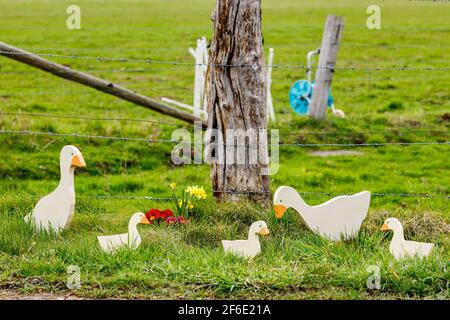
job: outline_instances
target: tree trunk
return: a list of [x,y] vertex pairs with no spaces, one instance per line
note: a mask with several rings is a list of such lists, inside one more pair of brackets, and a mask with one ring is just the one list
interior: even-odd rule
[[[211,177],[214,194],[219,200],[228,201],[237,201],[243,198],[248,198],[266,205],[269,203],[269,183],[267,154],[267,121],[266,76],[261,25],[261,13],[260,0],[218,0],[212,16],[214,27],[214,36],[211,44],[210,63],[208,74],[207,90],[208,114],[208,128],[215,132],[214,139],[216,143],[214,150],[210,155],[217,159],[211,163]],[[243,160],[241,156],[244,152],[246,156]],[[256,161],[253,157],[258,154]]]

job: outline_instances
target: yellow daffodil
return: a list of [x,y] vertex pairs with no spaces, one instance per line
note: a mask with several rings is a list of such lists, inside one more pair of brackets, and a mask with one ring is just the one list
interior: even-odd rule
[[207,195],[203,187],[193,186],[191,186],[184,190],[192,196],[195,196],[198,200],[206,199]]
[[175,190],[177,186],[175,182],[169,184],[169,188],[172,190]]

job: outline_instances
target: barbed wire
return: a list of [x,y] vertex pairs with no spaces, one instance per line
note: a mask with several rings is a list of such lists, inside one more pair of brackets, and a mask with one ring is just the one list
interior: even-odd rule
[[450,141],[440,142],[436,142],[393,142],[371,143],[313,143],[309,144],[299,143],[282,143],[277,146],[281,147],[368,147],[391,146],[415,146],[438,145],[450,145]]
[[[437,198],[450,199],[450,195],[432,195],[428,194],[408,193],[371,193],[371,196],[378,197],[406,197],[429,198]],[[245,190],[241,191],[233,190],[214,190],[211,192],[216,193],[239,194],[272,194],[272,191],[259,191]],[[350,196],[353,194],[347,194],[328,192],[299,192],[300,195],[307,196]]]
[[450,2],[450,0],[407,0],[410,2],[437,2],[435,3],[444,2],[446,3]]
[[164,197],[144,196],[131,196],[123,195],[119,196],[109,195],[99,195],[97,196],[81,196],[81,198],[94,199],[118,199],[139,200],[160,201],[170,201],[174,199],[169,197]]
[[[4,112],[0,111],[0,115],[6,115],[24,117],[41,117],[55,119],[73,119],[80,120],[103,121],[116,121],[135,122],[152,123],[182,127],[181,125],[175,123],[152,120],[129,118],[102,118],[87,116],[79,116],[69,115],[67,116],[61,115],[29,113],[15,112]],[[312,135],[373,135],[390,133],[399,135],[400,134],[407,134],[430,133],[450,134],[450,131],[438,130],[404,130],[401,129],[397,130],[370,131],[362,132],[355,131],[353,132],[347,131],[348,132],[336,131],[329,131],[313,132],[309,131],[293,132],[282,132],[278,135],[283,136]]]
[[30,56],[34,55],[38,56],[68,59],[90,60],[112,62],[127,62],[153,64],[179,66],[201,66],[205,67],[206,66],[214,68],[247,68],[252,69],[260,67],[278,69],[306,69],[310,68],[315,69],[325,69],[334,71],[339,70],[366,71],[450,71],[450,66],[440,67],[433,66],[417,67],[376,67],[354,66],[337,66],[333,67],[327,66],[315,66],[309,67],[306,65],[283,65],[279,64],[271,65],[245,64],[217,64],[213,63],[205,64],[200,64],[191,62],[169,61],[149,59],[144,59],[128,58],[124,57],[120,58],[109,57],[91,56],[68,55],[64,55],[49,53],[34,53],[22,52],[0,51],[0,54]]
[[[166,197],[143,196],[123,195],[77,195],[77,199],[97,199],[102,200],[115,199],[122,200],[120,199],[133,200],[138,200],[159,201],[170,201],[174,198]],[[15,194],[1,194],[0,198],[26,198],[24,197],[33,198],[40,198],[43,197],[39,195],[19,194],[20,195]]]
[[[94,72],[121,73],[119,72],[128,73],[145,73],[158,71],[179,70],[177,66],[167,66],[160,68],[156,67],[132,69],[127,68],[111,69],[99,68],[101,69],[91,68],[84,69],[85,72]],[[430,82],[431,80],[444,79],[450,78],[450,74],[440,75],[433,74],[426,77],[409,76],[397,77],[393,78],[389,77],[377,77],[373,76],[371,80],[376,81],[381,80],[379,81],[406,82],[410,81],[419,82]],[[45,73],[39,72],[39,70],[22,70],[20,71],[0,71],[0,75],[32,74],[38,76],[46,76]],[[338,79],[334,80],[333,84],[346,83],[361,83],[361,78],[349,77],[342,76]],[[55,94],[55,90],[47,90],[49,91],[40,90],[39,94],[43,94],[48,93]],[[272,77],[274,79],[281,78],[286,81],[284,74],[279,76],[275,73]],[[176,91],[191,91],[190,88],[179,87]],[[138,87],[140,88],[130,88],[133,90],[141,90],[145,88]],[[67,94],[58,92],[58,95]],[[71,92],[80,92],[75,90]],[[90,92],[98,92],[93,90]],[[369,73],[371,70],[367,70]]]
[[[41,51],[63,51],[98,52],[142,52],[165,51],[181,52],[186,51],[189,45],[185,47],[161,47],[161,46],[149,48],[150,47],[128,47],[124,48],[110,47],[87,48],[73,47],[23,47],[24,50]],[[411,43],[403,44],[394,43],[396,44],[381,42],[383,43],[375,43],[353,42],[346,41],[339,44],[342,46],[352,46],[350,47],[359,46],[363,47],[404,48],[445,48],[450,47],[450,44],[424,44],[420,43],[410,44]],[[310,42],[294,43],[265,43],[264,48],[273,48],[275,49],[289,47],[320,47],[320,41],[308,41]]]
[[4,112],[0,111],[0,115],[12,115],[22,117],[28,116],[31,117],[42,117],[56,119],[74,119],[79,120],[102,121],[117,121],[132,122],[151,123],[167,125],[179,127],[183,126],[175,123],[153,120],[140,119],[120,118],[101,118],[86,116],[81,116],[67,115],[69,116],[57,115],[44,114],[28,113]]
[[[186,30],[202,30],[209,33],[211,29],[210,25],[198,26],[176,26],[172,25],[158,26],[114,27],[83,27],[82,30],[87,31],[97,31],[101,30],[120,31],[134,31],[157,30],[177,30],[181,29]],[[384,25],[382,30],[393,31],[408,31],[412,30],[435,31],[439,32],[442,31],[448,31],[448,28],[444,27],[441,28],[412,26],[406,25],[402,26],[396,25]],[[0,26],[0,29],[36,30],[68,30],[64,24],[60,27],[38,25],[34,26],[29,25],[27,26],[22,25],[18,26],[14,25],[7,25],[3,26]],[[295,24],[295,28],[308,29],[324,30],[321,25],[301,25]],[[346,24],[346,27],[353,29],[363,29],[367,30],[367,26],[364,24]],[[264,29],[268,30],[279,28],[278,24],[276,27],[268,26]],[[448,0],[432,1],[434,0],[423,0],[429,2],[448,2]],[[292,24],[288,24],[288,26],[292,26]],[[119,20],[117,23],[121,23]]]
[[[135,200],[158,201],[173,201],[172,197],[139,196],[127,195],[77,195],[77,199],[89,199],[108,200],[112,199],[123,200]],[[421,194],[413,193],[371,193],[371,197],[395,197],[418,198],[450,199],[450,195]],[[313,196],[318,197],[331,196],[335,197],[340,196],[351,196],[351,194],[347,194],[327,192],[298,192],[302,196]],[[247,195],[254,194],[272,194],[271,191],[264,192],[260,191],[235,191],[227,190],[223,191],[213,190],[212,193],[222,193]],[[10,194],[12,195],[2,194],[0,198],[22,198],[26,197],[33,198],[40,198],[43,196],[35,195],[24,195]]]
[[125,137],[109,136],[95,135],[91,135],[72,133],[60,133],[46,132],[42,132],[23,130],[0,130],[0,134],[7,134],[30,135],[40,135],[60,137],[68,137],[90,139],[110,140],[121,141],[130,141],[152,143],[179,143],[179,141],[164,139],[155,139],[141,138]]
[[[203,142],[184,141],[168,139],[154,139],[142,138],[126,137],[91,135],[72,133],[64,133],[42,132],[23,130],[0,130],[0,134],[36,135],[41,135],[59,137],[66,137],[90,139],[110,140],[121,141],[128,141],[152,143],[158,143],[198,145],[202,145]],[[450,145],[450,141],[441,142],[437,141],[430,142],[392,142],[370,143],[287,143],[271,144],[272,147],[369,147],[392,146],[415,146],[438,145]],[[223,144],[219,144],[225,147],[240,147],[244,148],[259,147],[258,145],[241,145],[235,144],[231,145]],[[216,144],[212,143],[210,144],[214,145]]]
[[286,132],[284,133],[282,132],[278,135],[283,136],[289,136],[312,135],[370,135],[385,134],[390,133],[399,135],[402,134],[406,134],[429,133],[435,133],[450,134],[450,131],[436,130],[403,130],[391,130],[375,131],[357,132],[359,131],[351,132],[332,131],[314,132],[310,132],[306,131],[300,132]]

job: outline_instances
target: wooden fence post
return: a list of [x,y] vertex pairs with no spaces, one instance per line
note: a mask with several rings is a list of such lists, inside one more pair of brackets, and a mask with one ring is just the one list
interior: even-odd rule
[[[267,172],[268,164],[263,162],[267,159],[267,83],[263,47],[260,0],[218,0],[212,17],[214,22],[214,35],[211,43],[210,60],[207,88],[208,110],[208,129],[216,131],[218,136],[216,140],[226,142],[217,145],[214,153],[224,155],[223,161],[211,163],[211,177],[214,194],[219,200],[228,201],[238,201],[244,198],[248,198],[262,204],[269,205],[270,198],[269,179]],[[256,152],[260,153],[258,159],[249,160]],[[246,156],[240,158],[239,154]]]
[[315,85],[310,108],[310,115],[316,119],[324,119],[326,115],[328,97],[331,86],[338,51],[344,27],[344,19],[345,18],[331,15],[327,19],[323,36],[318,66],[316,76]]

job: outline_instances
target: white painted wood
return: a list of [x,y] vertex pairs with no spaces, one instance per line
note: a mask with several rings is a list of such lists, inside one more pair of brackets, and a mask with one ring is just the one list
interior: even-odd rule
[[203,75],[202,88],[203,108],[203,117],[206,121],[208,116],[207,111],[207,98],[205,94],[206,84],[206,79],[209,61],[209,57],[207,40],[206,37],[202,37],[203,51]]
[[201,39],[197,39],[197,47],[195,51],[195,73],[194,94],[194,98],[193,105],[194,115],[200,117],[200,112],[202,109],[202,88],[204,84],[203,50],[203,44]]
[[274,108],[273,104],[273,100],[271,92],[272,80],[273,63],[274,55],[274,49],[270,47],[269,52],[268,62],[267,69],[267,113],[271,120],[274,121],[276,120]]
[[277,218],[281,218],[289,207],[297,211],[309,228],[317,234],[332,241],[348,240],[357,236],[361,227],[363,221],[367,215],[371,196],[370,192],[366,191],[350,196],[340,196],[330,200],[320,205],[314,206],[308,206],[296,190],[290,187],[285,186],[278,188],[274,196],[274,208]]
[[61,175],[59,184],[53,192],[39,200],[32,212],[25,217],[25,221],[31,224],[37,232],[44,231],[53,231],[58,233],[69,227],[73,217],[75,208],[74,172],[76,167],[85,167],[86,164],[82,155],[77,147],[71,145],[67,145],[62,148],[60,155],[60,171]]
[[194,108],[191,106],[174,100],[164,97],[162,97],[161,100],[162,101],[166,103],[171,104],[178,107],[186,109],[193,111],[194,111]]
[[232,241],[222,240],[223,247],[226,252],[230,253],[247,258],[253,258],[258,255],[261,251],[260,241],[258,235],[262,235],[264,236],[269,234],[269,230],[266,223],[263,221],[257,221],[250,226],[248,238],[247,240],[238,240]]
[[131,250],[135,250],[140,246],[141,242],[141,238],[137,228],[137,224],[151,224],[143,212],[136,213],[130,218],[128,228],[128,233],[108,236],[98,236],[97,238],[100,246],[103,251],[107,253],[113,253],[119,249],[123,248],[127,248]]
[[398,219],[394,218],[388,218],[380,229],[383,231],[391,230],[395,233],[389,247],[390,253],[398,260],[408,257],[424,258],[429,256],[435,245],[431,243],[423,243],[412,241],[406,241],[404,237],[404,233],[402,224]]
[[199,117],[203,119],[207,119],[207,107],[205,93],[205,83],[209,57],[206,37],[201,37],[203,38],[197,40],[197,44],[196,48],[189,48],[188,50],[190,54],[191,54],[195,61],[194,76],[194,91],[193,104],[192,106],[179,102],[164,97],[160,99],[164,102],[169,103],[175,106],[190,110],[193,112],[194,116]]

